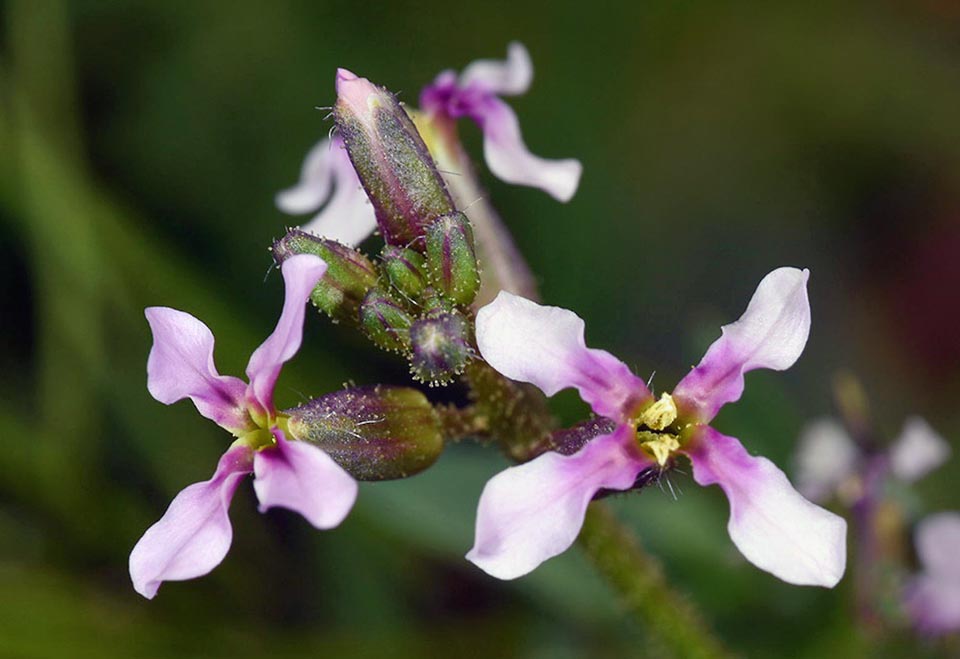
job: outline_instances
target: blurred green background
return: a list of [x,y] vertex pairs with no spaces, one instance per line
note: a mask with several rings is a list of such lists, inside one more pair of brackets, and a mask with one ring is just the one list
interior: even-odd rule
[[[839,368],[863,377],[880,431],[893,438],[906,414],[921,414],[957,447],[960,428],[960,12],[949,0],[847,2],[715,2],[531,3],[193,2],[0,0],[0,374],[0,657],[506,656],[511,657],[646,656],[645,637],[575,549],[515,583],[494,582],[464,560],[482,483],[507,463],[493,451],[467,445],[450,448],[434,469],[407,481],[362,485],[357,508],[338,530],[318,534],[292,513],[257,514],[251,488],[241,488],[231,510],[236,539],[227,560],[206,579],[165,585],[152,603],[134,594],[125,571],[128,551],[181,487],[209,476],[229,437],[183,402],[168,409],[148,397],[144,366],[151,339],[141,309],[156,303],[190,311],[212,326],[221,372],[235,373],[274,324],[282,292],[265,247],[293,221],[273,208],[273,194],[297,180],[302,156],[330,127],[317,107],[332,103],[334,70],[342,65],[389,87],[410,103],[439,70],[502,55],[512,38],[527,44],[537,73],[530,93],[512,100],[531,150],[546,157],[579,157],[586,170],[577,197],[563,206],[539,191],[502,184],[480,168],[493,200],[540,279],[544,298],[586,317],[590,343],[607,348],[668,389],[741,310],[762,275],[779,265],[809,266],[814,325],[805,355],[788,373],[752,373],[742,402],[723,411],[715,425],[788,469],[796,437],[806,420],[832,412],[830,381]],[[850,579],[833,592],[787,586],[742,561],[725,533],[727,504],[717,488],[703,489],[677,474],[678,499],[655,489],[613,501],[644,544],[663,560],[671,581],[700,604],[726,643],[748,657],[946,656],[951,648],[898,637],[877,650],[854,624]],[[281,379],[277,401],[285,406],[351,382],[406,383],[406,369],[353,334],[311,313],[304,348]],[[959,508],[956,460],[916,487],[916,512]],[[560,396],[556,409],[570,422],[585,412],[574,396]],[[466,143],[479,155],[479,130],[464,124]]]

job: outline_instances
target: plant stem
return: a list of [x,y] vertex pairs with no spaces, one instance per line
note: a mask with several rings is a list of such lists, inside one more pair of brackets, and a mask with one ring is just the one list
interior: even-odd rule
[[713,658],[730,656],[706,624],[698,610],[691,600],[675,591],[668,583],[658,560],[646,552],[632,533],[617,520],[607,505],[600,502],[594,502],[589,509],[578,540],[586,554],[600,573],[622,598],[624,606],[641,621],[650,641],[661,649],[684,659]]

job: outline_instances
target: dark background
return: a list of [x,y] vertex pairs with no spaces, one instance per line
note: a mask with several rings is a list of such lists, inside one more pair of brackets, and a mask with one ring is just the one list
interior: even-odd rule
[[[795,441],[806,420],[832,413],[831,380],[843,368],[862,377],[880,434],[893,439],[908,414],[920,414],[953,443],[960,434],[960,9],[948,0],[848,2],[443,3],[0,1],[0,431],[0,655],[14,657],[355,656],[643,657],[644,637],[576,549],[514,583],[495,582],[461,558],[471,544],[475,505],[483,483],[507,462],[477,446],[453,446],[432,470],[408,481],[362,485],[357,507],[341,528],[319,534],[292,513],[257,514],[251,488],[242,486],[231,510],[236,540],[225,563],[203,580],[165,585],[152,603],[134,594],[125,571],[128,551],[181,487],[209,476],[230,438],[183,402],[168,409],[148,397],[144,365],[151,341],[141,309],[159,303],[190,311],[212,326],[221,373],[237,373],[276,320],[282,292],[265,247],[293,220],[274,209],[273,194],[296,181],[302,156],[330,127],[317,107],[332,103],[335,67],[343,65],[396,91],[410,103],[439,70],[502,55],[512,38],[527,44],[536,68],[531,92],[512,100],[531,150],[546,157],[579,157],[586,169],[576,198],[562,206],[540,191],[504,185],[480,168],[492,198],[538,276],[546,301],[577,310],[588,322],[588,337],[669,388],[743,307],[763,274],[780,265],[809,266],[813,327],[806,353],[788,373],[752,373],[742,402],[723,411],[715,425],[789,470]],[[855,625],[850,578],[833,591],[791,587],[743,562],[725,532],[727,505],[718,488],[702,489],[678,474],[679,497],[655,489],[614,502],[645,545],[662,558],[671,581],[700,604],[729,645],[749,656],[866,656],[871,638]],[[280,406],[337,388],[345,381],[405,383],[405,368],[352,333],[311,313],[303,351],[285,371],[277,392]],[[957,507],[956,461],[915,487],[911,515]],[[889,657],[950,651],[900,637],[884,646]],[[571,422],[584,412],[574,395],[561,395],[556,408]],[[467,145],[479,156],[479,130],[463,125]]]

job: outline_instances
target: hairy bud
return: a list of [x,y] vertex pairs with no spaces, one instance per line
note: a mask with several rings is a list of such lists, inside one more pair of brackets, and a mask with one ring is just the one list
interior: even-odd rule
[[460,305],[469,305],[475,298],[480,286],[480,279],[472,229],[467,216],[460,212],[453,212],[434,220],[427,229],[426,238],[427,267],[431,282],[445,297]]
[[402,294],[410,299],[417,299],[426,287],[427,283],[424,269],[425,259],[420,253],[408,248],[402,248],[388,245],[384,249],[381,256],[383,263],[383,268],[393,286]]
[[354,477],[360,480],[385,480],[402,478],[416,474],[433,464],[442,451],[444,445],[439,416],[424,395],[414,388],[380,386],[353,388],[328,394],[287,411],[289,432],[294,438],[314,444],[323,450]]
[[454,210],[453,202],[430,154],[412,121],[392,93],[341,68],[337,74],[336,85],[338,98],[334,110],[334,118],[356,172],[374,207],[378,224],[386,242],[391,245],[418,246],[427,225],[437,217]]
[[317,237],[294,228],[273,244],[271,251],[278,265],[291,256],[299,254],[312,254],[320,257],[327,263],[328,269],[311,294],[313,304],[333,318],[356,320],[359,306],[369,290],[377,284],[377,273],[371,261],[358,251],[332,240]]
[[361,326],[369,338],[382,348],[389,351],[400,352],[407,352],[410,346],[410,329],[413,323],[413,319],[399,303],[382,290],[375,288],[370,290],[362,302],[359,309],[359,318]]
[[453,377],[462,373],[473,354],[468,335],[468,322],[458,311],[450,313],[440,313],[417,320],[410,329],[411,355],[411,372],[417,380],[434,385],[445,385],[452,381]]

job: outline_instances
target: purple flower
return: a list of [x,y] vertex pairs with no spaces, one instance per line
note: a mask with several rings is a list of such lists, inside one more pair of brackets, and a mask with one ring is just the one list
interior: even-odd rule
[[223,560],[231,544],[232,531],[228,515],[229,504],[243,476],[252,473],[261,512],[278,506],[299,512],[315,527],[325,529],[337,526],[351,509],[357,494],[357,483],[323,451],[305,442],[286,440],[287,417],[274,408],[273,391],[282,366],[300,349],[307,298],[326,270],[326,264],[316,256],[296,255],[284,261],[281,268],[285,286],[285,302],[275,330],[251,355],[246,371],[249,384],[236,377],[219,375],[213,360],[214,337],[209,328],[190,314],[164,307],[150,307],[145,312],[155,340],[147,363],[148,389],[153,397],[166,405],[189,397],[203,416],[214,421],[237,438],[220,459],[212,479],[185,487],[173,500],[163,517],[146,531],[130,554],[129,567],[134,587],[141,595],[152,599],[163,581],[189,579],[207,574]]
[[731,512],[727,528],[734,543],[750,562],[789,583],[833,587],[844,573],[846,558],[846,521],[808,501],[795,491],[782,471],[766,458],[750,456],[738,440],[720,433],[708,425],[724,404],[738,400],[744,388],[744,372],[759,368],[785,370],[799,358],[809,335],[810,313],[806,290],[808,271],[782,267],[766,275],[739,321],[722,327],[722,336],[712,344],[698,366],[685,376],[672,392],[656,399],[644,383],[611,354],[585,346],[583,320],[569,310],[542,306],[504,291],[477,315],[477,341],[481,353],[491,366],[508,377],[536,385],[548,395],[573,386],[596,413],[619,424],[612,433],[596,437],[570,457],[549,452],[528,463],[505,470],[487,483],[479,502],[475,545],[466,557],[491,575],[504,579],[520,577],[569,547],[578,535],[589,502],[599,489],[631,489],[641,471],[665,467],[678,452],[689,458],[698,485],[718,484],[729,498]]
[[283,211],[293,215],[317,213],[310,221],[300,227],[304,231],[354,247],[371,235],[377,226],[374,210],[359,180],[340,137],[336,136],[321,141],[312,148],[306,157],[301,172],[300,181],[294,186],[277,194],[275,203]]
[[[819,419],[809,424],[801,434],[795,460],[798,489],[805,497],[818,502],[826,501],[836,495],[849,504],[864,496],[864,476],[879,469],[883,475],[889,473],[902,482],[913,483],[944,463],[950,455],[950,445],[923,419],[915,415],[907,419],[899,436],[885,453],[871,456],[855,443],[840,423],[830,418]],[[873,469],[868,468],[868,464],[875,464]]]
[[931,635],[939,635],[960,630],[960,563],[956,560],[960,549],[960,512],[944,512],[929,516],[919,523],[915,535],[915,546],[923,571],[908,584],[904,597],[904,605],[910,618],[918,631]]
[[540,188],[558,200],[565,202],[570,200],[577,189],[582,170],[582,164],[576,159],[547,160],[531,154],[522,139],[517,115],[500,97],[519,95],[526,92],[532,80],[533,70],[528,52],[521,43],[509,43],[506,61],[478,60],[467,66],[459,76],[452,70],[444,70],[420,94],[420,109],[429,114],[455,119],[467,116],[479,125],[484,134],[484,155],[488,166],[495,175],[506,182]]

